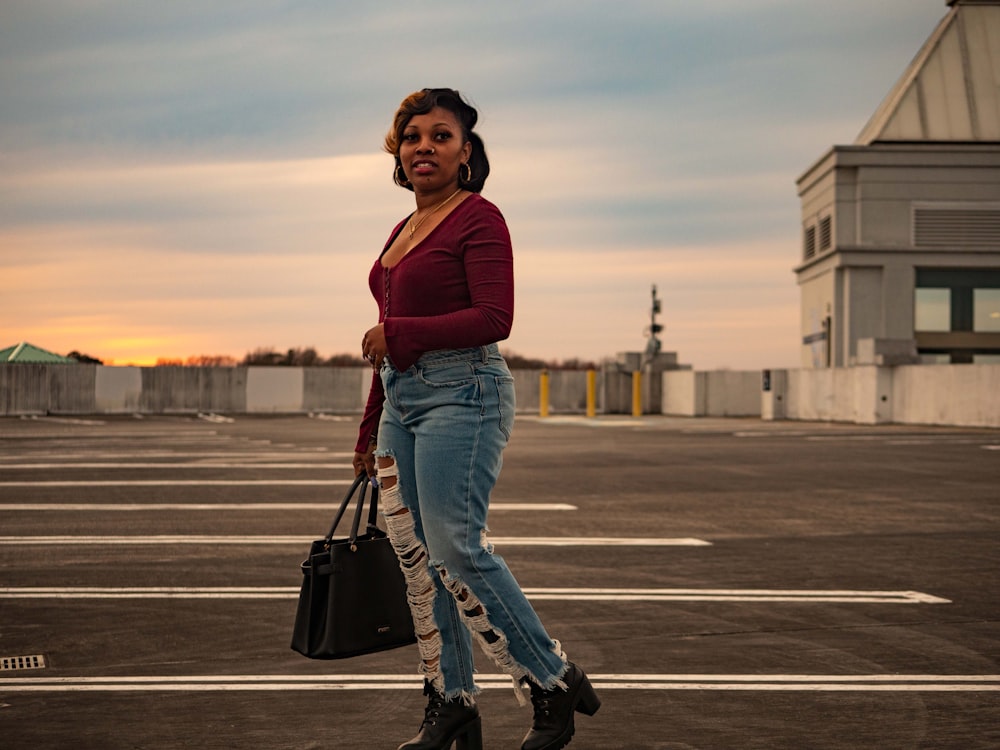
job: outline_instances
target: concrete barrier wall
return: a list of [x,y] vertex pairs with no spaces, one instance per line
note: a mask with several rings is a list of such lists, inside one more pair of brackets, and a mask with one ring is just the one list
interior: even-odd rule
[[250,368],[240,367],[229,368],[209,367],[200,369],[199,387],[200,399],[200,412],[240,413],[247,411],[248,383]]
[[761,376],[759,371],[713,371],[705,373],[706,377],[705,390],[706,416],[723,416],[736,417],[759,416],[761,407],[760,398]]
[[[770,375],[771,391],[762,391],[760,372],[720,372],[669,371],[662,374],[663,396],[661,410],[664,414],[687,416],[759,416],[769,419],[852,422],[862,424],[900,423],[1000,427],[1000,365],[926,365],[882,367],[873,366],[827,369],[775,370]],[[190,413],[299,413],[317,411],[359,413],[363,408],[372,378],[369,368],[321,368],[269,367],[202,368],[170,367],[143,368],[90,365],[15,365],[0,365],[0,416],[63,414]],[[549,401],[550,413],[585,413],[586,404],[586,373],[581,371],[551,371]],[[604,372],[598,374],[598,413],[631,413],[631,375]],[[514,370],[519,412],[539,413],[539,370]]]
[[[549,370],[549,405],[550,413],[586,413],[586,371]],[[514,378],[518,412],[527,412],[538,413],[540,408],[541,391],[540,384],[543,370],[525,369],[516,369],[511,371]]]
[[[835,369],[817,369],[813,370],[788,370],[787,389],[784,395],[785,405],[785,418],[796,420],[815,420],[848,421],[847,414],[838,409],[836,399],[839,383],[843,395],[843,381],[838,382]],[[849,394],[849,401],[853,401],[853,394]]]
[[894,367],[862,366],[843,368],[775,371],[772,378],[774,385],[771,392],[762,394],[762,411],[765,418],[816,421],[838,421],[862,424],[926,424],[985,427],[1000,427],[1000,365],[913,365]]
[[[0,416],[33,414],[242,413],[360,412],[367,400],[373,371],[366,367],[327,368],[271,367],[120,367],[93,365],[17,365],[0,366]],[[583,413],[586,407],[586,372],[553,370],[550,374],[550,409],[557,413]],[[514,370],[518,412],[538,412],[540,400],[540,370]]]
[[892,422],[891,405],[891,375],[880,374],[878,370],[889,369],[872,366],[860,366],[849,368],[788,370],[785,418],[815,421],[837,421],[870,424]]
[[95,376],[95,412],[108,414],[131,413],[139,412],[140,408],[143,384],[141,367],[111,367],[97,366]]
[[198,386],[199,368],[166,367],[141,368],[140,413],[197,413],[200,405],[200,395]]
[[[248,368],[169,367],[123,368],[129,370],[139,370],[138,408],[134,410],[140,413],[171,413],[228,412],[237,413],[247,411],[248,381]],[[106,393],[105,398],[115,405],[115,411],[128,411],[128,407],[135,403],[135,381],[132,372],[121,376],[111,376],[111,381],[104,384],[106,389],[113,384],[125,387],[125,392],[121,394]]]
[[587,388],[586,371],[564,370],[549,370],[550,411],[554,413],[585,413],[587,402]]
[[350,412],[362,409],[367,400],[372,381],[373,371],[371,367],[336,367],[315,367],[303,368],[303,391],[302,410],[309,412],[333,411],[338,412]]
[[679,416],[695,416],[732,417],[761,416],[760,375],[759,371],[712,371],[698,372],[686,370],[662,372],[663,387],[661,409],[663,414]]
[[996,427],[1000,427],[1000,365],[914,365],[896,367],[893,372],[892,407],[893,421],[904,423]]
[[661,410],[663,414],[678,416],[704,416],[706,411],[705,396],[705,372],[685,371],[669,371],[662,373],[662,383]]
[[98,411],[96,398],[97,390],[97,374],[99,369],[106,369],[93,364],[82,364],[74,366],[51,366],[48,371],[50,400],[50,411],[65,414],[92,414]]
[[304,375],[303,368],[297,367],[270,366],[248,367],[246,387],[246,412],[251,413],[292,413],[304,411]]
[[49,373],[49,365],[19,364],[0,366],[0,415],[20,415],[43,414],[48,412],[51,399]]
[[598,399],[597,408],[599,413],[612,414],[631,414],[633,406],[633,377],[631,372],[607,369],[598,373]]
[[538,412],[540,403],[540,380],[541,370],[525,370],[512,370],[515,384],[516,402],[516,412]]

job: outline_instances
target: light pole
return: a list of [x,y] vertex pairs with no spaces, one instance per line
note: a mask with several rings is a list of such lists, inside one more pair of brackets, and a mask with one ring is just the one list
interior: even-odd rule
[[659,353],[661,349],[661,343],[657,335],[663,330],[663,326],[657,323],[657,315],[661,313],[661,301],[657,296],[657,290],[656,285],[652,285],[652,298],[650,318],[650,324],[645,332],[648,337],[648,341],[644,354],[644,361],[649,362],[653,361]]

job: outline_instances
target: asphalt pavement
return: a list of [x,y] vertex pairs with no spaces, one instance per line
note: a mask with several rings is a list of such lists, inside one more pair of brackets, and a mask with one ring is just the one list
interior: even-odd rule
[[[753,419],[519,417],[489,518],[493,543],[516,575],[550,633],[589,674],[604,703],[595,717],[578,716],[572,750],[999,748],[1000,744],[1000,431],[960,428],[753,421]],[[135,417],[0,419],[0,748],[115,750],[139,748],[393,749],[415,733],[423,714],[416,646],[333,662],[308,660],[288,648],[303,558],[312,539],[322,536],[350,478],[357,417]],[[518,749],[532,714],[515,702],[510,682],[481,657],[481,706],[487,750]]]

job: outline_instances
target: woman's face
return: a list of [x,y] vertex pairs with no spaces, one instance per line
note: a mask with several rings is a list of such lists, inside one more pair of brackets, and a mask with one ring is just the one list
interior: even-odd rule
[[423,192],[446,189],[450,186],[457,186],[460,165],[468,161],[471,154],[471,144],[464,141],[462,128],[454,112],[440,107],[436,107],[426,114],[414,115],[404,127],[400,141],[399,157],[407,178],[416,190]]

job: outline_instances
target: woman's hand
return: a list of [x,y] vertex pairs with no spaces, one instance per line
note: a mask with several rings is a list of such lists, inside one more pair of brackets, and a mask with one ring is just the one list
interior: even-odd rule
[[374,456],[375,446],[371,445],[365,453],[355,452],[353,462],[356,477],[365,472],[369,478],[376,476],[375,460]]
[[362,351],[364,358],[370,362],[375,370],[379,370],[385,357],[388,352],[384,329],[384,325],[380,323],[365,332],[362,342]]

